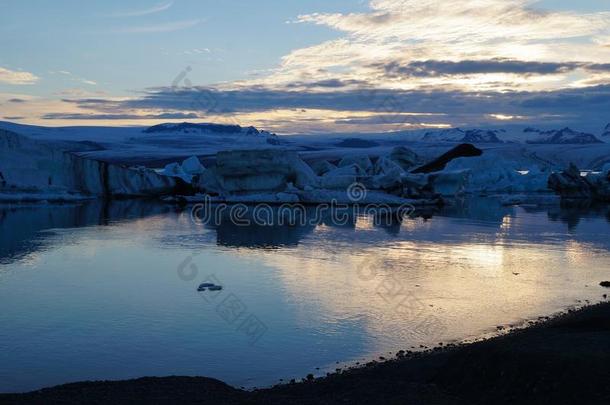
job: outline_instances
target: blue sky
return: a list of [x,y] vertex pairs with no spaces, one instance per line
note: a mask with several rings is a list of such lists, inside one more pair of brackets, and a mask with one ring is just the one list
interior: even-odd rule
[[[230,121],[263,126],[282,132],[367,131],[549,119],[565,122],[591,119],[591,114],[606,109],[606,87],[610,82],[610,8],[608,1],[528,0],[381,0],[227,1],[161,0],[123,2],[117,1],[32,1],[0,0],[0,119],[48,125],[92,124],[125,125],[157,123],[169,117],[193,117],[195,121]],[[595,100],[596,105],[568,114],[556,100],[561,95],[577,96],[585,100]],[[459,112],[435,108],[434,98],[450,95],[468,103]],[[482,107],[474,93],[484,93],[498,101],[499,111],[485,107],[485,114],[476,114]],[[526,97],[552,97],[547,108],[531,109]],[[204,97],[213,101],[193,109],[191,100]],[[507,99],[506,92],[519,93],[519,99]],[[373,94],[383,94],[385,98],[371,102]],[[361,102],[364,93],[372,106]],[[430,102],[420,102],[423,94]]]
[[[347,0],[321,1],[269,1],[263,2],[227,0],[221,2],[208,0],[144,1],[125,2],[121,1],[93,2],[71,1],[3,1],[0,17],[1,66],[27,70],[46,80],[30,90],[34,93],[55,91],[70,83],[70,79],[49,72],[67,71],[104,85],[104,90],[116,93],[169,83],[187,64],[193,67],[193,80],[202,85],[245,78],[252,72],[272,68],[278,64],[281,57],[293,49],[315,44],[339,35],[328,28],[286,23],[301,14],[365,9],[365,4]],[[178,29],[180,23],[189,28]],[[163,11],[144,13],[156,9]]]

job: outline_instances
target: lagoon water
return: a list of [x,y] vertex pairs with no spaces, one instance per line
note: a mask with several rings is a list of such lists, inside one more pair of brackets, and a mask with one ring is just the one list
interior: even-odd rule
[[[74,205],[0,207],[0,392],[20,392],[73,381],[176,375],[200,375],[218,378],[238,387],[264,386],[311,374],[321,375],[336,368],[414,348],[483,337],[495,333],[498,326],[517,325],[570,308],[603,299],[599,281],[610,279],[610,210],[603,209],[503,207],[491,199],[475,199],[436,212],[381,225],[374,217],[357,215],[340,224],[327,217],[307,225],[239,226],[226,221],[202,224],[192,222],[190,210],[140,202],[89,203]],[[224,286],[220,292],[197,292],[198,284],[208,280]]]

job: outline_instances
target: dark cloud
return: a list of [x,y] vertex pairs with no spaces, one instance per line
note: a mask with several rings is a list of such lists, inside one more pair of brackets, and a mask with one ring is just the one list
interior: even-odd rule
[[27,118],[23,116],[4,116],[3,118],[7,120],[21,120]]
[[492,59],[488,60],[465,60],[456,62],[439,60],[416,61],[405,64],[394,61],[384,64],[376,64],[372,66],[383,69],[386,76],[393,77],[401,77],[405,76],[416,77],[432,77],[476,74],[507,73],[523,75],[543,75],[563,73],[572,71],[583,66],[583,64],[576,62],[554,63],[556,62],[534,62],[505,59]]
[[597,71],[610,72],[610,64],[590,64],[586,66],[587,69],[593,71]]
[[112,104],[117,102],[115,101],[106,99],[96,98],[87,98],[83,99],[62,99],[61,101],[63,102],[77,104]]
[[[499,114],[530,117],[534,120],[544,117],[560,120],[564,117],[575,120],[593,122],[606,121],[610,107],[610,85],[600,85],[593,87],[579,88],[542,92],[469,92],[428,89],[415,91],[380,89],[360,89],[313,91],[303,90],[299,91],[266,89],[261,87],[224,91],[208,88],[191,88],[177,91],[171,88],[154,88],[138,98],[118,102],[99,99],[70,100],[78,106],[91,110],[93,115],[81,114],[72,116],[76,119],[136,119],[142,117],[135,114],[142,110],[179,112],[187,115],[149,115],[142,118],[160,118],[202,116],[267,111],[277,109],[318,109],[340,111],[368,111],[378,116],[376,121],[383,121],[381,115],[386,121],[400,122],[406,119],[399,113],[446,114],[436,118],[445,123],[458,124],[475,120],[488,121],[491,114]],[[46,119],[70,119],[68,115],[47,114]],[[416,121],[428,120],[417,116]],[[365,125],[375,122],[360,122]],[[348,123],[356,124],[356,120]]]
[[132,120],[145,119],[193,119],[200,118],[196,113],[168,113],[144,115],[130,114],[93,114],[71,113],[50,113],[42,116],[43,119],[52,120],[62,119],[69,120],[117,120],[128,119]]
[[343,88],[353,86],[362,86],[367,83],[363,81],[353,80],[327,79],[329,80],[324,80],[312,82],[297,82],[289,84],[286,88]]
[[28,102],[24,99],[16,98],[12,98],[8,100],[8,102],[13,103],[24,103]]

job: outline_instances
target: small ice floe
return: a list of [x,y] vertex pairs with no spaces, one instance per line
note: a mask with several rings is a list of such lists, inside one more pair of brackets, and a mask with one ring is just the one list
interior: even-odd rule
[[207,291],[205,290],[213,291],[217,291],[222,290],[222,286],[216,285],[213,283],[203,283],[199,285],[197,291]]

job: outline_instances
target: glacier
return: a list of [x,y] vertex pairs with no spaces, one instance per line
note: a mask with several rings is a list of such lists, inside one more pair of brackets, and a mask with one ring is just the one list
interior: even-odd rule
[[58,199],[62,200],[84,198],[94,196],[129,197],[140,197],[174,193],[177,189],[177,182],[170,177],[160,175],[153,170],[141,168],[132,168],[80,157],[51,142],[36,141],[10,131],[0,130],[0,170],[3,180],[0,190],[4,200],[17,199],[34,199],[38,196],[43,199]]
[[[112,197],[172,197],[179,195],[192,200],[204,195],[227,201],[313,202],[327,200],[345,192],[354,184],[360,184],[368,190],[367,201],[384,199],[393,201],[418,200],[430,202],[470,194],[510,194],[514,196],[544,193],[551,195],[555,190],[549,187],[549,177],[573,163],[584,170],[595,172],[610,164],[610,144],[602,142],[610,124],[598,136],[566,128],[558,130],[532,127],[482,128],[404,131],[375,134],[334,134],[278,135],[251,127],[215,124],[162,124],[148,128],[138,127],[121,128],[81,127],[51,128],[0,122],[0,158],[0,198],[13,201],[45,199],[62,201],[83,198]],[[507,202],[525,199],[506,197]]]

